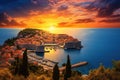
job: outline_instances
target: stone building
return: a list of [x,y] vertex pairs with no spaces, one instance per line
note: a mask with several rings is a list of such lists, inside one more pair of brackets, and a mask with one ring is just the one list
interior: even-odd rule
[[82,48],[81,41],[73,41],[71,42],[66,42],[64,45],[64,49],[81,49]]

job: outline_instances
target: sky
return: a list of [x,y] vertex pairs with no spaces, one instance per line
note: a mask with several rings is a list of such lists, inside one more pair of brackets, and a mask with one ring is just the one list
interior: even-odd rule
[[46,28],[50,27],[65,28],[119,28],[120,26],[120,0],[0,0],[0,28]]

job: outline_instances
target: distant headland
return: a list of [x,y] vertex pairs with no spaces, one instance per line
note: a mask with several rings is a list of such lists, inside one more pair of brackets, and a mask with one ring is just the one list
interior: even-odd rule
[[42,30],[38,29],[34,29],[29,28],[25,29],[24,29],[18,33],[17,37],[10,39],[6,40],[4,44],[5,45],[11,45],[18,46],[22,48],[29,48],[34,49],[36,45],[37,46],[45,45],[48,44],[46,45],[51,44],[55,44],[65,48],[65,49],[69,48],[80,49],[81,47],[81,41],[80,41],[77,39],[72,37],[72,36],[65,34],[54,34],[47,31]]

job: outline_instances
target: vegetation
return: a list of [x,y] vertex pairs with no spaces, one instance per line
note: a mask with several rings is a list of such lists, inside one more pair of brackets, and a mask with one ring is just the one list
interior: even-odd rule
[[[85,80],[120,80],[120,76],[118,75],[120,75],[120,71],[118,69],[118,65],[120,69],[120,61],[114,61],[113,64],[113,68],[109,69],[111,68],[106,68],[102,65],[97,69],[95,69],[91,71],[90,72],[88,76]],[[114,67],[114,65],[115,65],[115,66]]]
[[12,80],[12,76],[13,77],[10,71],[8,70],[10,69],[4,68],[2,69],[0,69],[0,80]]
[[23,54],[23,59],[22,64],[20,68],[20,75],[21,73],[24,77],[28,77],[29,76],[28,65],[28,60],[27,53],[27,49],[26,49]]
[[[72,71],[71,73],[71,77],[67,79],[70,80],[120,80],[120,76],[118,75],[120,75],[120,71],[118,69],[119,64],[120,66],[120,61],[113,61],[113,67],[111,68],[106,68],[102,65],[100,65],[100,67],[96,69],[90,71],[88,75],[85,76],[80,73],[81,72],[76,71]],[[29,67],[33,66],[32,67],[31,71],[29,68],[30,74],[26,79],[24,76],[20,75],[13,75],[10,71],[10,70],[6,68],[0,69],[0,80],[53,80],[52,77],[52,72],[50,71],[45,71],[41,68],[43,67],[35,66],[33,64],[29,64]],[[64,80],[64,74],[60,74],[59,79],[60,80]],[[57,78],[56,80],[58,80]],[[55,70],[55,67],[54,68]]]
[[[11,65],[8,70],[8,68],[1,68],[0,71],[0,80],[120,80],[120,61],[113,61],[113,67],[111,68],[106,68],[102,65],[98,66],[100,67],[96,69],[90,71],[88,75],[85,75],[87,76],[81,74],[80,72],[76,71],[72,71],[71,68],[71,64],[69,54],[67,57],[67,63],[65,63],[61,66],[65,66],[66,68],[63,74],[60,74],[59,69],[57,64],[54,66],[53,71],[52,73],[52,70],[43,70],[45,69],[41,66],[36,65],[32,63],[28,63],[27,50],[25,50],[23,54],[23,58],[21,60],[18,55],[15,59],[15,62],[11,63]],[[12,38],[5,41],[4,45],[13,46],[15,41],[19,38],[22,37],[27,37],[25,36],[29,37],[34,36],[36,33],[37,29],[24,29],[23,31],[19,32],[18,37],[16,38]],[[20,47],[19,46],[15,46],[18,47],[16,48],[20,50]],[[3,51],[7,49],[8,48],[4,48]],[[2,48],[1,45],[0,48]],[[9,48],[8,52],[10,50]],[[12,52],[11,50],[10,54]]]
[[59,72],[59,68],[57,64],[56,63],[53,69],[53,74],[52,79],[55,80],[59,80],[60,73]]
[[21,61],[18,56],[14,59],[17,61],[14,62],[10,68],[12,74],[15,75],[23,75],[26,79],[29,75],[29,71],[28,62],[27,53],[27,49],[26,49],[23,54],[23,59]]
[[[34,29],[28,28],[26,29],[25,29],[21,31],[18,33],[18,37],[25,37],[29,35],[30,35],[30,37],[34,36],[36,34],[36,30],[37,30],[39,29]],[[20,36],[21,35],[23,36]]]
[[20,74],[19,72],[20,66],[19,57],[17,55],[16,59],[16,63],[14,75],[15,73],[15,75]]
[[120,61],[113,61],[113,66],[115,70],[120,72]]
[[68,80],[66,79],[71,77],[71,64],[69,55],[67,56],[67,60],[66,69],[64,75],[64,80]]
[[4,46],[5,45],[13,46],[15,41],[16,41],[17,38],[10,38],[12,39],[8,39],[4,42]]
[[44,70],[42,66],[39,66],[32,63],[29,63],[29,71],[30,73],[39,74],[43,74],[44,72]]

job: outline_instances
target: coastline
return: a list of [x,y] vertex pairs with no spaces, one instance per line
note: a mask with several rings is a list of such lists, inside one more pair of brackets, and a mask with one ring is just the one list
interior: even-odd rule
[[[99,28],[101,29],[90,29],[86,31],[86,28],[84,32],[82,30],[82,34],[81,35],[81,30],[79,29],[72,29],[74,33],[74,31],[77,33],[71,34],[69,35],[75,35],[73,36],[79,39],[80,40],[81,38],[83,46],[85,47],[80,50],[81,51],[75,50],[65,51],[61,49],[57,49],[56,51],[52,50],[50,51],[52,52],[46,53],[45,53],[43,57],[49,59],[53,60],[54,61],[60,62],[60,66],[67,60],[65,59],[68,54],[71,56],[72,62],[73,64],[79,62],[79,61],[83,61],[85,60],[89,62],[89,65],[85,67],[78,68],[75,70],[79,70],[81,72],[87,74],[90,69],[94,69],[98,67],[99,67],[100,63],[104,63],[102,64],[106,66],[105,67],[111,68],[112,64],[112,60],[119,60],[120,55],[116,53],[120,53],[120,50],[117,48],[120,47],[118,44],[120,44],[120,39],[119,37],[120,29],[115,29],[117,28],[111,29],[112,28],[108,29],[103,29]],[[7,32],[4,34],[12,35],[14,34],[8,34]],[[6,37],[5,41],[7,39]],[[109,53],[109,58],[108,56]],[[69,29],[68,30],[69,32]],[[114,46],[111,46],[112,45]]]

